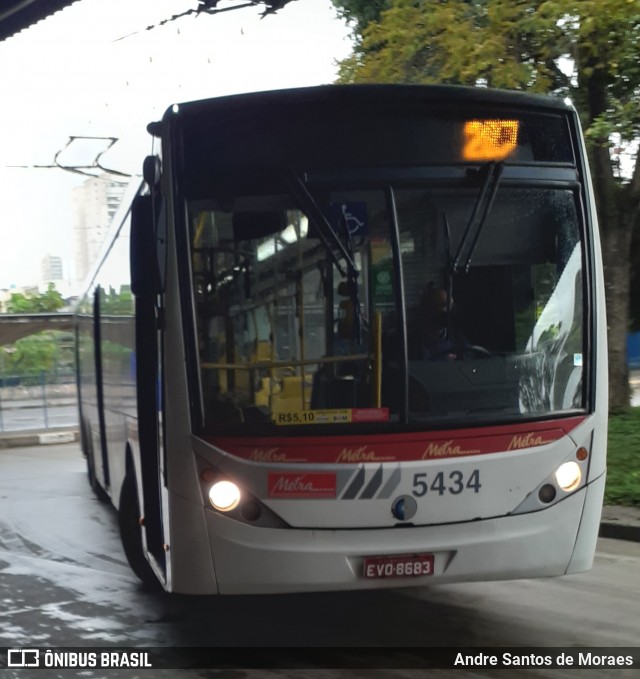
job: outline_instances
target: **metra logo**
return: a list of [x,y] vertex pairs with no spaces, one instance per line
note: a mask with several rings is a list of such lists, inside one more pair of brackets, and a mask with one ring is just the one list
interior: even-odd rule
[[336,462],[341,463],[345,462],[352,463],[375,462],[394,461],[396,458],[392,456],[380,456],[374,451],[367,449],[367,446],[363,446],[355,449],[343,448],[336,460]]
[[279,473],[273,472],[268,474],[268,497],[279,498],[309,497],[318,498],[336,498],[336,473]]
[[479,454],[479,450],[464,449],[459,445],[454,445],[453,439],[439,443],[433,442],[429,443],[424,452],[422,459],[445,457],[452,457]]
[[508,447],[508,451],[544,445],[552,442],[552,440],[546,440],[541,434],[536,435],[533,431],[528,433],[514,436],[511,441]]
[[278,452],[278,447],[266,450],[258,449],[254,449],[249,458],[251,461],[264,462],[287,462],[287,455],[283,452]]

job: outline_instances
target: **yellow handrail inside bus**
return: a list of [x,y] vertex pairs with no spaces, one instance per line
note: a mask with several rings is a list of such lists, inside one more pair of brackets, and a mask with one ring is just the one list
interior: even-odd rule
[[363,360],[371,360],[370,354],[352,354],[354,355],[329,356],[299,360],[259,361],[241,363],[217,362],[205,362],[201,363],[201,369],[242,369],[249,370],[259,368],[272,368],[301,367],[307,365],[336,363],[343,362]]
[[196,232],[194,238],[194,247],[199,247],[200,241],[204,230],[207,214],[206,212],[202,212],[199,217],[196,227]]
[[374,406],[378,408],[382,405],[382,395],[381,391],[382,387],[382,313],[377,309],[374,314],[373,341],[374,344],[373,349],[373,396]]

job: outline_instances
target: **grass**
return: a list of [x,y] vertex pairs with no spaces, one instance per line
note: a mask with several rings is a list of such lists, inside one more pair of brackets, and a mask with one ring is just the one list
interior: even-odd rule
[[609,417],[607,478],[605,492],[605,504],[623,505],[640,507],[640,407],[626,409]]

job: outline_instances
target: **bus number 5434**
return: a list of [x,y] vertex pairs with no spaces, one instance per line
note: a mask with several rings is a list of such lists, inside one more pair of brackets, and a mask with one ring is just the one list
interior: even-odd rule
[[448,492],[454,495],[460,494],[466,489],[472,489],[474,493],[478,493],[481,487],[479,476],[479,469],[474,469],[466,481],[463,472],[456,470],[452,471],[445,476],[445,472],[438,472],[431,480],[427,473],[415,473],[413,480],[413,487],[412,494],[416,497],[421,497],[426,496],[427,492],[436,493],[441,496]]

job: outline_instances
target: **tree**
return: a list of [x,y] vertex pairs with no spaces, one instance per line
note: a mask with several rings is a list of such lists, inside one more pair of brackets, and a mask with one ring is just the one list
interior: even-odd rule
[[338,11],[339,16],[352,24],[356,38],[363,33],[364,29],[371,23],[378,20],[382,11],[388,8],[388,0],[332,0]]
[[55,288],[54,283],[49,283],[47,291],[36,295],[27,295],[20,293],[12,293],[10,299],[6,305],[6,309],[7,313],[49,313],[56,312],[66,304],[61,294]]
[[[50,372],[55,368],[72,365],[73,353],[70,348],[73,344],[72,337],[66,333],[55,331],[37,333],[17,340],[14,345],[4,348],[0,347],[3,353],[0,365],[1,379],[10,376],[37,380],[41,374]],[[30,314],[37,313],[54,313],[64,306],[65,302],[53,283],[49,283],[46,292],[37,294],[12,293],[6,305],[6,312]]]
[[[628,368],[626,358],[626,339],[630,318],[629,310],[631,269],[629,252],[633,242],[640,249],[640,237],[632,235],[640,230],[640,164],[632,143],[640,136],[640,0],[385,0],[369,10],[360,0],[333,0],[343,16],[352,22],[356,46],[352,55],[340,63],[341,82],[373,82],[448,83],[528,90],[572,97],[579,112],[586,135],[603,246],[609,337],[610,409],[616,409],[629,404]],[[619,162],[622,148],[626,165]]]
[[3,378],[7,376],[16,376],[23,378],[38,380],[41,374],[51,372],[56,362],[59,350],[58,338],[62,333],[44,332],[18,339],[2,361]]

